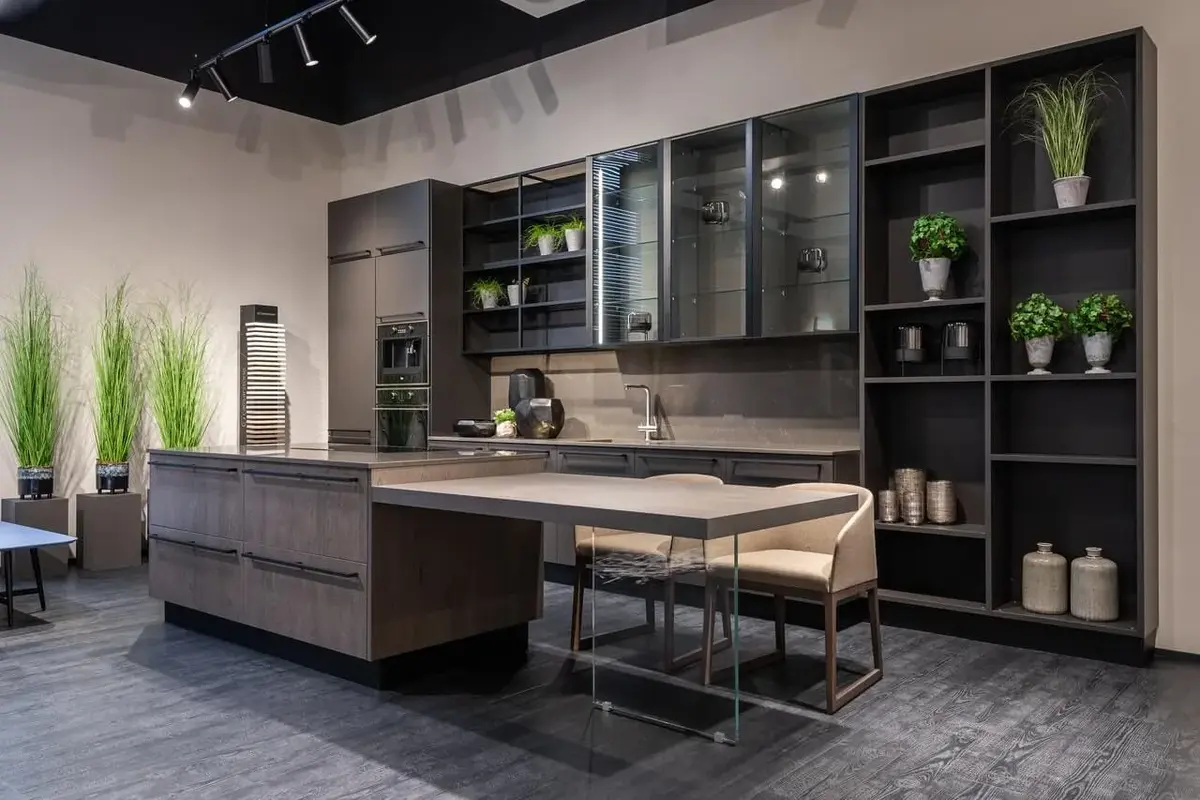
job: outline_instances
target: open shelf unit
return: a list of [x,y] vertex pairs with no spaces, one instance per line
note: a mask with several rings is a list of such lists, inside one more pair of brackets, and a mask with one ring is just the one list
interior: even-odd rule
[[[887,487],[894,468],[923,467],[931,479],[954,480],[959,505],[957,525],[876,524],[882,598],[895,604],[963,612],[1078,632],[1140,639],[1143,648],[1152,647],[1157,627],[1156,413],[1155,50],[1143,30],[1126,32],[866,94],[861,103],[861,350],[862,480],[873,492]],[[1011,100],[1031,79],[1054,77],[1096,65],[1114,78],[1120,93],[1108,102],[1086,166],[1091,182],[1087,206],[1056,209],[1049,164],[1041,148],[1017,139],[1005,113]],[[1007,320],[1015,304],[1037,290],[1069,309],[1090,292],[1116,293],[1134,310],[1136,324],[1115,343],[1109,374],[1089,375],[1079,342],[1068,337],[1057,344],[1050,376],[1030,375],[1023,343],[1011,341]],[[1021,608],[1022,557],[1046,540],[1070,560],[1095,545],[1119,565],[1120,619],[1102,623],[1030,613]],[[926,302],[907,243],[916,216],[939,211],[955,215],[967,230],[970,254],[953,265],[946,300]],[[942,359],[947,324],[967,322],[976,358],[954,363]],[[900,326],[918,329],[926,360],[899,362]]]

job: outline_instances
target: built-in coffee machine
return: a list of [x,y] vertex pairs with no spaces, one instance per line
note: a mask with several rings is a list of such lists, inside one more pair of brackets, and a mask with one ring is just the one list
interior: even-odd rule
[[376,327],[377,373],[375,413],[375,445],[380,448],[425,448],[429,429],[429,321],[422,316],[412,317],[378,318]]

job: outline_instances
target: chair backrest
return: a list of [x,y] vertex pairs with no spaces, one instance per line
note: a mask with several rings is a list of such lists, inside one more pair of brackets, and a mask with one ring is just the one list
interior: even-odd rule
[[[665,481],[685,483],[723,485],[723,481],[720,477],[708,474],[688,473],[673,473],[651,476],[643,479],[649,481]],[[576,525],[575,530],[575,541],[577,545],[585,541],[593,535],[600,536],[624,533],[631,533],[627,531],[621,531],[612,529],[598,528]]]
[[812,544],[820,543],[819,551],[831,554],[833,558],[830,590],[836,591],[878,578],[875,545],[874,510],[874,495],[870,490],[856,485],[832,483],[796,483],[778,488],[853,494],[857,496],[858,506],[856,511],[833,516],[796,526],[806,532],[805,537]]

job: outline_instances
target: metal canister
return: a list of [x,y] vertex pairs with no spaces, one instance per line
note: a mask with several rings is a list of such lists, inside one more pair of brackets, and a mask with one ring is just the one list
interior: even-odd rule
[[892,523],[898,522],[900,517],[899,508],[899,499],[896,491],[891,489],[885,489],[878,492],[878,506],[879,522]]

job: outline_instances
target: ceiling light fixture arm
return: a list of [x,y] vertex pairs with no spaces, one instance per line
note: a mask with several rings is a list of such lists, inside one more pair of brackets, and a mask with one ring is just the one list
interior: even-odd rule
[[347,0],[323,0],[309,8],[270,26],[242,41],[199,63],[197,68],[202,70],[217,63],[222,60],[252,47],[262,40],[269,38],[278,33],[303,23],[313,16],[343,4]]

